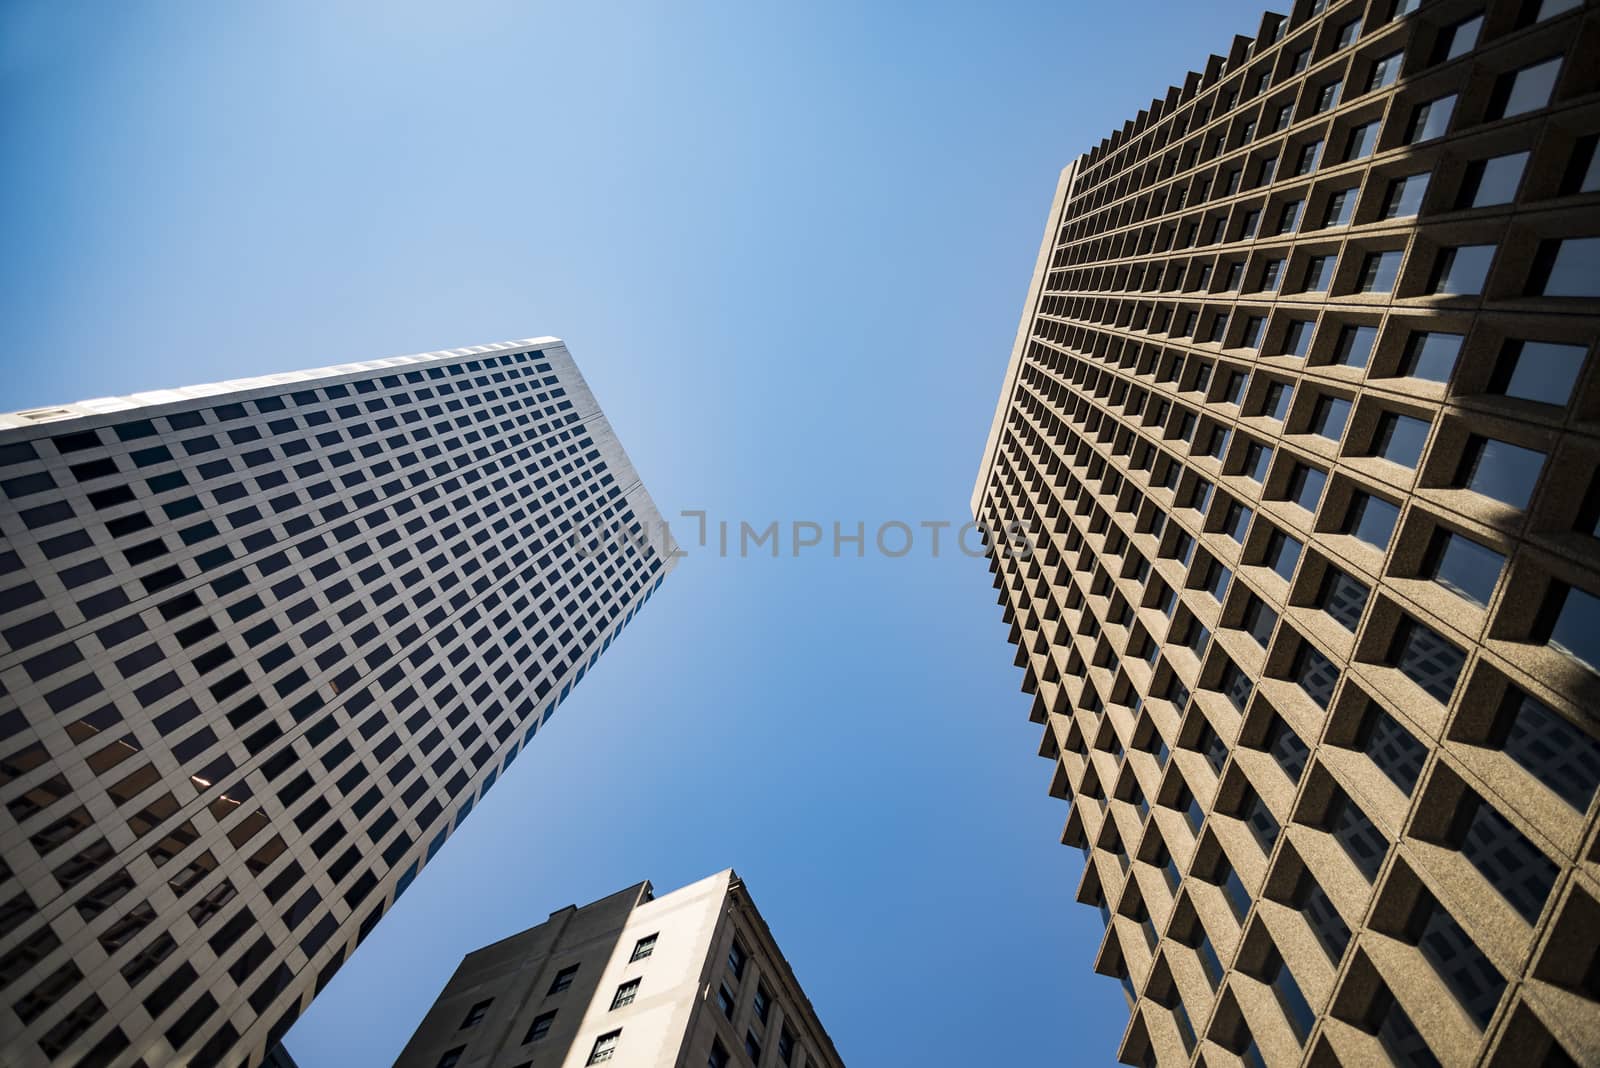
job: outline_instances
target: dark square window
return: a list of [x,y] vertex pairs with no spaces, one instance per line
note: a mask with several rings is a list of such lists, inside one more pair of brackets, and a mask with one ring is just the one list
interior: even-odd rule
[[1490,740],[1521,766],[1580,813],[1586,812],[1600,781],[1600,741],[1532,697],[1513,687],[1508,690],[1499,712],[1494,733]]
[[1302,641],[1295,655],[1291,669],[1293,678],[1316,704],[1323,708],[1329,707],[1340,674],[1339,669],[1325,656],[1309,643]]
[[1322,223],[1323,228],[1331,228],[1347,226],[1351,222],[1356,204],[1358,190],[1353,187],[1332,193],[1326,206]]
[[1556,865],[1491,805],[1470,791],[1458,806],[1451,841],[1462,854],[1529,924],[1536,922],[1559,873]]
[[1536,630],[1550,646],[1578,660],[1593,671],[1600,672],[1600,598],[1582,589],[1554,581],[1549,588]]
[[1319,469],[1302,463],[1296,463],[1292,471],[1286,488],[1285,498],[1314,513],[1320,500],[1326,480],[1326,473]]
[[1386,194],[1381,213],[1383,219],[1405,218],[1418,215],[1429,184],[1430,172],[1423,172],[1393,179],[1390,183]]
[[1500,440],[1474,435],[1468,439],[1455,482],[1458,486],[1497,500],[1513,508],[1525,509],[1542,472],[1545,457],[1543,453],[1513,445]]
[[1427,421],[1386,411],[1379,417],[1372,445],[1372,454],[1413,469],[1417,466],[1431,426]]
[[1278,530],[1274,529],[1268,537],[1263,560],[1263,564],[1271,569],[1286,581],[1290,581],[1300,558],[1302,545],[1297,539]]
[[1309,749],[1300,737],[1281,717],[1274,714],[1268,727],[1264,742],[1266,750],[1271,754],[1290,780],[1297,783],[1309,759]]
[[472,1006],[458,1029],[464,1029],[477,1026],[484,1018],[493,1001],[492,997],[476,1003]]
[[1316,397],[1308,427],[1309,432],[1336,442],[1342,437],[1351,407],[1351,402],[1346,398],[1326,394]]
[[617,1029],[602,1035],[597,1038],[586,1064],[591,1065],[608,1062],[614,1058],[615,1052],[620,1040],[621,1030]]
[[1464,55],[1475,47],[1484,22],[1483,15],[1479,14],[1448,26],[1442,31],[1437,39],[1433,56],[1433,63],[1447,62]]
[[642,980],[638,977],[620,985],[614,995],[610,1008],[612,1010],[631,1004],[635,999]]
[[1453,373],[1463,342],[1463,335],[1420,331],[1412,333],[1408,339],[1398,375],[1437,382],[1447,382]]
[[1551,101],[1562,61],[1559,55],[1521,69],[1501,75],[1497,81],[1490,99],[1486,120],[1490,121],[1522,114],[1547,106]]
[[1318,605],[1328,615],[1347,629],[1354,632],[1365,609],[1370,593],[1368,587],[1342,571],[1330,568],[1324,576],[1319,592]]
[[1265,853],[1271,853],[1281,829],[1278,821],[1254,788],[1246,785],[1236,816],[1249,827],[1258,844]]
[[1401,791],[1409,796],[1419,778],[1428,753],[1427,748],[1383,709],[1369,699],[1357,739],[1361,749],[1374,763]]
[[1264,601],[1252,594],[1247,602],[1241,622],[1242,628],[1254,638],[1256,642],[1264,647],[1268,644],[1278,619],[1277,615]]
[[1365,325],[1346,325],[1341,330],[1334,352],[1333,363],[1359,368],[1367,366],[1378,332],[1377,327]]
[[556,1011],[549,1011],[534,1018],[523,1040],[523,1045],[544,1039],[549,1032],[556,1016]]
[[1368,253],[1365,258],[1357,281],[1357,293],[1391,293],[1398,275],[1403,255],[1401,250],[1388,250]]
[[1466,209],[1513,203],[1529,156],[1527,151],[1473,161],[1468,164],[1456,204],[1457,209]]
[[1542,241],[1538,248],[1528,286],[1529,295],[1556,297],[1600,297],[1600,236]]
[[1335,786],[1325,819],[1326,827],[1369,882],[1376,878],[1388,848],[1388,841],[1357,804],[1339,786]]
[[1326,292],[1330,287],[1333,274],[1334,259],[1332,255],[1311,256],[1308,260],[1301,288],[1303,292]]
[[1389,662],[1440,703],[1448,703],[1464,666],[1466,654],[1429,627],[1405,617],[1397,628],[1390,649]]
[[1480,1029],[1487,1025],[1506,987],[1506,981],[1449,913],[1426,892],[1408,922],[1408,930],[1426,958]]
[[1430,279],[1429,292],[1441,295],[1471,295],[1483,292],[1497,245],[1473,245],[1446,248],[1439,250]]
[[1314,323],[1310,320],[1291,320],[1286,326],[1282,347],[1282,354],[1304,358],[1308,353],[1314,330]]
[[1420,104],[1413,110],[1407,129],[1406,144],[1415,144],[1442,136],[1448,131],[1457,97],[1453,93]]
[[570,987],[580,966],[575,964],[560,970],[554,978],[551,985],[547,991],[547,996],[563,992]]
[[1591,135],[1581,139],[1575,144],[1560,191],[1563,196],[1600,191],[1600,141],[1600,135]]
[[1265,391],[1261,415],[1277,420],[1282,422],[1287,413],[1293,393],[1293,387],[1289,384],[1281,382],[1271,382]]
[[1252,441],[1246,447],[1244,456],[1243,475],[1258,483],[1264,483],[1273,453],[1271,448],[1260,443]]
[[1433,535],[1423,562],[1422,575],[1438,582],[1444,587],[1477,604],[1486,606],[1505,563],[1505,556],[1460,534],[1441,528]]
[[1329,897],[1308,869],[1303,870],[1295,890],[1294,903],[1311,928],[1318,942],[1333,964],[1337,965],[1349,943],[1351,932]]
[[1588,352],[1584,346],[1538,341],[1511,339],[1504,345],[1489,386],[1489,392],[1559,406],[1567,405]]

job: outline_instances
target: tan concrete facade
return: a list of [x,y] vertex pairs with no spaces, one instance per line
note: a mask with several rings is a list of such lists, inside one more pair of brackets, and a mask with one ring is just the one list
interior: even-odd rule
[[1195,71],[1064,172],[974,495],[974,515],[994,529],[1020,521],[1036,551],[990,555],[1055,795],[1072,803],[1062,838],[1087,857],[1077,899],[1100,907],[1108,925],[1093,967],[1123,982],[1131,1014],[1118,1054],[1126,1064],[1600,1064],[1600,539],[1600,379],[1593,354],[1600,335],[1600,6],[1568,0],[1303,0]]
[[768,1065],[801,1068],[843,1068],[839,1056],[735,872],[727,870],[658,898],[644,882],[585,906],[558,910],[543,924],[467,955],[395,1063],[397,1068],[572,1068],[604,1062],[624,1068],[688,1068]]

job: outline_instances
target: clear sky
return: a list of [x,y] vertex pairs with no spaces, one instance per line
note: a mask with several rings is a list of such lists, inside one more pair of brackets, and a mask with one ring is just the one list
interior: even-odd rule
[[[734,523],[963,521],[1058,170],[1260,20],[1259,0],[951,4],[815,3],[99,3],[11,0],[0,5],[0,234],[0,409],[551,333],[565,338],[664,514],[694,508]],[[985,1065],[1110,1063],[1127,1017],[1116,982],[1090,972],[1102,928],[1096,910],[1071,902],[1083,861],[1057,840],[1068,809],[1046,795],[1049,779],[985,563],[956,553],[832,558],[830,542],[799,557],[735,559],[696,549],[295,1028],[286,1043],[305,1068],[390,1064],[464,952],[644,878],[670,890],[730,864],[743,875],[842,1054],[851,1065]]]

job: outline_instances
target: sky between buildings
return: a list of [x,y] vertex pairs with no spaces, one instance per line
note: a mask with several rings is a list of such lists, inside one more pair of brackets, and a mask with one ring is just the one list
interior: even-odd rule
[[[931,4],[129,3],[12,0],[0,6],[0,410],[544,334],[564,337],[664,514],[708,512],[712,544],[698,548],[693,518],[675,528],[692,553],[288,1036],[304,1068],[390,1064],[464,952],[646,877],[668,891],[731,864],[743,875],[839,1049],[852,1066],[1110,1063],[1127,1017],[1116,982],[1090,972],[1102,928],[1095,910],[1072,903],[1082,857],[1057,843],[1067,806],[1046,796],[1049,779],[985,563],[942,541],[936,560],[923,522],[962,524],[1059,169],[1259,21],[1259,0]],[[776,522],[783,555],[738,557],[738,525]],[[909,556],[878,555],[872,532],[898,520],[918,535]],[[833,556],[832,523],[867,529],[867,556]],[[824,544],[791,556],[792,523],[821,523]],[[715,544],[719,521],[734,533],[726,559]]]

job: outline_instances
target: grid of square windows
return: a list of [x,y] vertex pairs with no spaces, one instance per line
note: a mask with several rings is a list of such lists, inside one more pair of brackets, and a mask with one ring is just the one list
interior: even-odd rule
[[[170,1010],[148,1025],[174,1045],[229,1047],[215,999],[235,990],[264,1021],[243,1037],[254,1046],[293,1021],[304,993],[377,923],[388,899],[415,878],[423,840],[431,856],[662,578],[665,560],[646,540],[600,535],[637,528],[641,520],[593,434],[602,416],[577,407],[565,349],[494,346],[474,356],[388,361],[369,370],[98,419],[87,429],[48,426],[4,434],[0,523],[0,661],[8,691],[0,795],[23,841],[5,854],[10,867],[52,870],[57,896],[28,904],[22,944],[54,901],[67,903],[84,924],[114,924],[98,940],[141,991],[162,984]],[[211,973],[190,975],[151,951],[166,939],[129,862],[146,854],[218,958]],[[56,769],[65,758],[84,761],[136,844],[113,851]],[[261,922],[243,903],[260,887],[292,933],[282,944],[243,937]],[[3,953],[9,975],[67,966],[66,949],[55,949],[35,968],[18,950]],[[283,962],[298,953],[325,961],[293,975]],[[170,760],[184,772],[176,782],[157,770]]]
[[[1266,17],[1261,34],[1198,72],[1069,169],[1028,330],[979,490],[977,518],[992,526],[1017,521],[1038,536],[1027,559],[991,545],[991,561],[1047,756],[1059,764],[1053,792],[1072,801],[1065,836],[1090,858],[1079,898],[1126,917],[1133,894],[1158,926],[1130,937],[1109,921],[1102,958],[1133,999],[1123,1059],[1192,1059],[1161,977],[1172,942],[1159,926],[1204,893],[1166,875],[1166,857],[1193,858],[1237,927],[1250,921],[1260,881],[1231,831],[1207,819],[1214,805],[1247,821],[1246,841],[1269,852],[1268,878],[1284,861],[1270,829],[1298,822],[1324,829],[1380,894],[1406,809],[1437,804],[1428,776],[1471,778],[1472,747],[1500,753],[1531,791],[1562,783],[1584,819],[1592,819],[1590,746],[1556,757],[1554,734],[1590,741],[1582,673],[1535,673],[1542,712],[1506,712],[1457,733],[1449,725],[1530,670],[1504,647],[1479,648],[1496,588],[1522,578],[1547,593],[1539,612],[1507,609],[1501,633],[1600,673],[1600,649],[1582,639],[1600,613],[1600,569],[1555,544],[1565,530],[1592,535],[1599,512],[1549,458],[1600,462],[1600,440],[1569,417],[1590,395],[1594,322],[1506,305],[1527,295],[1566,302],[1596,296],[1583,218],[1552,205],[1538,231],[1505,221],[1505,208],[1593,190],[1597,139],[1591,119],[1551,139],[1548,105],[1593,99],[1594,79],[1572,73],[1577,4],[1547,11],[1491,2],[1485,25],[1531,26],[1516,48],[1465,24],[1442,36],[1425,3],[1406,4],[1328,53],[1360,8],[1337,2]],[[1229,388],[1206,393],[1197,436],[1164,433],[1193,366]],[[1235,740],[1267,750],[1300,792],[1285,799],[1227,757]],[[1429,1048],[1396,999],[1372,1010],[1383,1043]],[[1218,982],[1207,984],[1215,1000],[1177,999],[1229,1049],[1251,1049],[1226,1028]],[[1234,183],[1227,175],[1256,154],[1286,159],[1273,187]],[[1491,100],[1464,94],[1474,62],[1500,70]],[[1375,765],[1393,792],[1370,805],[1354,769]],[[1151,864],[1178,907],[1154,909],[1139,864]],[[1200,214],[1244,221],[1198,242]],[[1201,761],[1149,763],[1140,753],[1187,751]],[[1152,565],[1135,573],[1119,564],[1126,545]],[[1240,261],[1245,287],[1213,288]],[[1495,115],[1522,116],[1521,125],[1478,130]],[[1278,1006],[1294,1025],[1293,993],[1276,990]],[[1221,128],[1251,130],[1247,143],[1213,137]],[[1131,605],[1140,626],[1107,629]],[[1433,218],[1457,210],[1448,238]],[[1426,54],[1445,35],[1447,59]],[[1363,1059],[1338,1044],[1331,1059]],[[1562,500],[1541,491],[1562,478]]]

